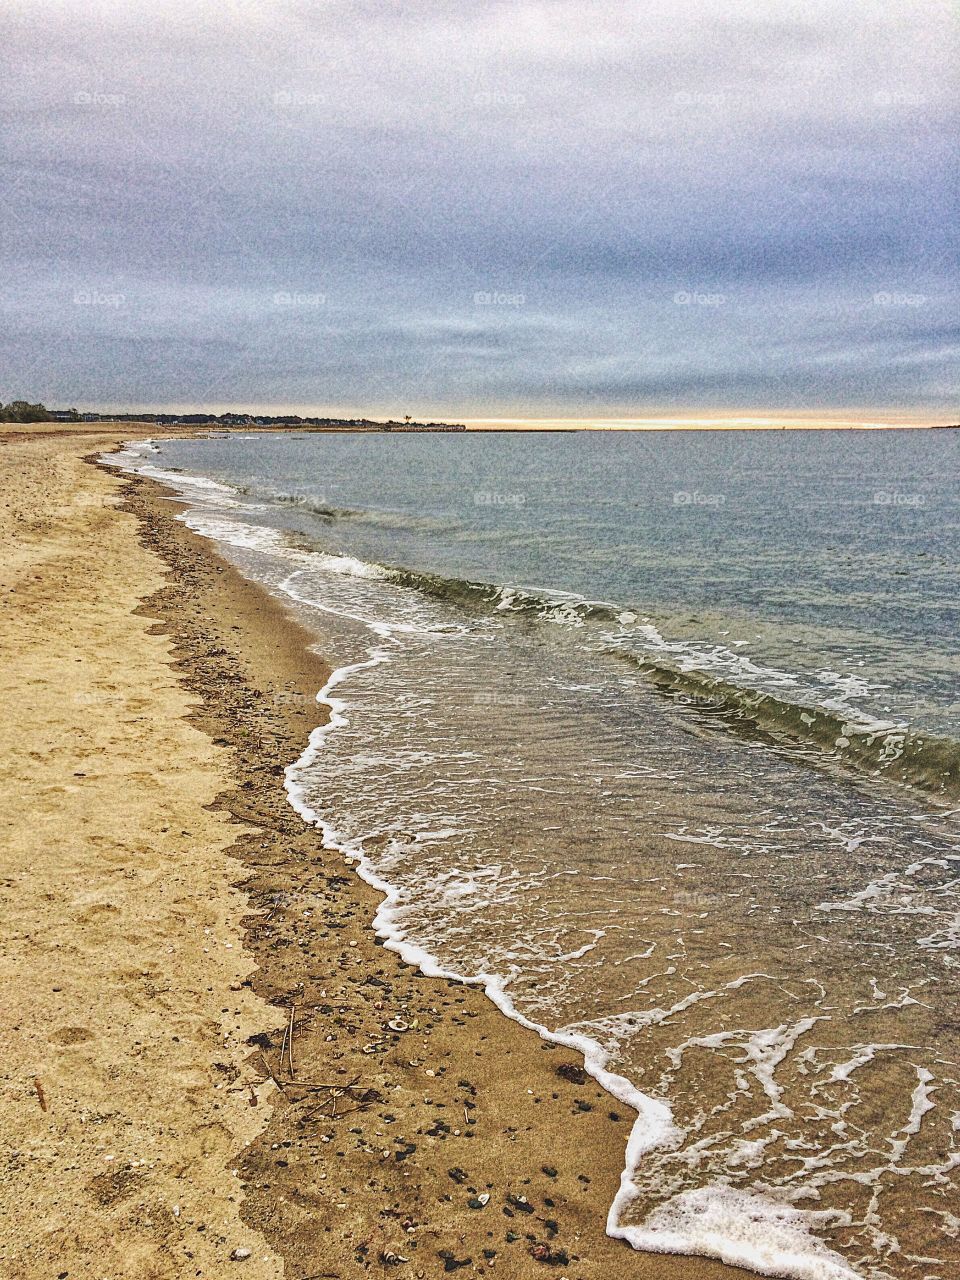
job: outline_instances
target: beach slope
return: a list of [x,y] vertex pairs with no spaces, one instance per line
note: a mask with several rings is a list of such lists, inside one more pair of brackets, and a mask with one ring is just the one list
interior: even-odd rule
[[102,432],[12,433],[0,448],[0,587],[5,717],[0,727],[0,790],[6,851],[0,875],[4,1041],[0,1069],[0,1268],[20,1277],[150,1277],[244,1275],[292,1278],[474,1274],[583,1280],[729,1280],[742,1273],[705,1260],[637,1254],[604,1233],[634,1115],[583,1074],[580,1059],[510,1022],[476,989],[424,976],[378,943],[370,926],[380,897],[288,806],[282,768],[297,757],[321,713],[314,699],[328,672],[305,634],[280,606],[174,519],[176,505],[151,481],[132,481],[84,459],[119,438]]

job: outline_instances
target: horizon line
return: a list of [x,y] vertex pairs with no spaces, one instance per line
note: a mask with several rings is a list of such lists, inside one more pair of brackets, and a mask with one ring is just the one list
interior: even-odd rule
[[[871,430],[950,427],[960,424],[960,408],[934,416],[929,411],[907,410],[901,412],[861,407],[857,409],[806,410],[778,413],[762,410],[713,410],[701,414],[692,412],[616,415],[505,414],[480,416],[434,410],[410,413],[411,422],[464,425],[468,430],[608,430],[631,431],[656,430],[707,430],[850,429]],[[253,416],[320,418],[342,421],[381,421],[402,422],[407,415],[396,409],[363,409],[257,404],[252,407],[237,407],[236,401],[206,405],[185,403],[99,407],[89,404],[75,407],[79,413],[97,413],[108,419],[112,414],[219,415],[230,413]]]
[[[812,430],[863,430],[948,429],[960,424],[960,413],[952,422],[948,418],[934,419],[865,417],[861,418],[786,415],[782,416],[738,415],[635,417],[468,417],[428,414],[411,416],[411,424],[460,425],[471,431],[637,431]],[[286,414],[303,418],[321,418],[344,422],[357,421],[403,423],[403,418],[347,412],[313,411],[302,406],[295,409],[273,407],[251,409],[182,407],[150,408],[139,406],[135,408],[113,409],[80,408],[79,413],[98,413],[103,421],[112,420],[111,414],[124,414],[134,421],[137,413],[171,415],[209,414],[213,417],[228,413],[281,418]]]

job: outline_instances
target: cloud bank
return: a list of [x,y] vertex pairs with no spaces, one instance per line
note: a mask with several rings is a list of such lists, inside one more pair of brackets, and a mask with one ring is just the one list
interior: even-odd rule
[[577,417],[681,411],[866,409],[942,416],[956,410],[958,349],[956,162],[958,21],[949,2],[689,0],[628,5],[610,0],[419,0],[415,6],[333,0],[193,3],[134,0],[125,7],[71,0],[11,4],[0,17],[3,241],[0,251],[0,400],[19,394],[84,405],[277,406],[311,411]]

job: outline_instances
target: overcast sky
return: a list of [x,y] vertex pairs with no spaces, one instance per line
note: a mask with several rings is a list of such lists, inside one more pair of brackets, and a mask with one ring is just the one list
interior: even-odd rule
[[17,396],[85,407],[296,407],[303,411],[472,417],[610,416],[734,410],[911,414],[956,421],[958,334],[957,246],[958,7],[947,0],[544,0],[369,0],[167,0],[6,0],[0,18],[0,92],[4,141],[0,179],[0,401]]

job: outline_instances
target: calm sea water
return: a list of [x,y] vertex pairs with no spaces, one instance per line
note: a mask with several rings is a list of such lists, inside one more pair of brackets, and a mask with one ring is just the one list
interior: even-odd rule
[[289,772],[291,799],[388,894],[375,925],[409,959],[481,981],[505,1011],[581,1045],[594,1072],[640,1112],[625,1157],[627,1177],[608,1224],[639,1247],[707,1253],[772,1273],[800,1277],[955,1277],[960,1269],[957,947],[960,936],[956,802],[960,774],[957,627],[960,544],[959,442],[954,432],[508,436],[274,436],[165,442],[127,454],[123,463],[173,480],[192,504],[186,518],[301,614],[338,670],[324,696],[335,714]]

